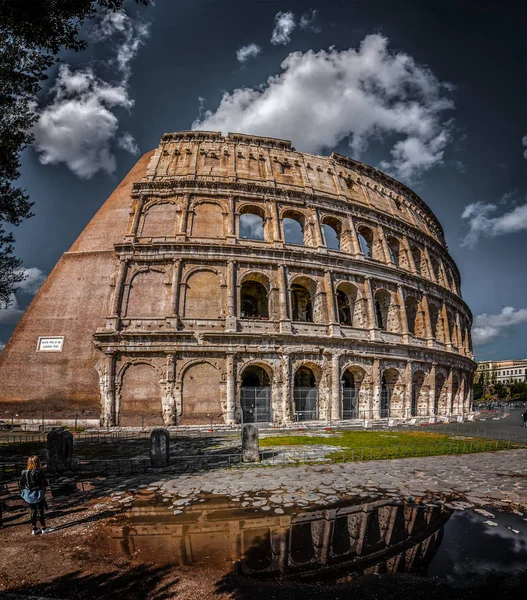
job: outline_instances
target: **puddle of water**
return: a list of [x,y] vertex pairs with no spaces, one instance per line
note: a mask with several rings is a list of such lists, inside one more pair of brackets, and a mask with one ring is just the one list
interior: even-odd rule
[[474,588],[485,585],[489,576],[510,579],[521,574],[527,578],[527,522],[520,516],[493,511],[498,527],[487,526],[488,517],[475,514],[470,510],[453,512],[443,505],[403,503],[391,499],[349,500],[326,507],[289,509],[283,514],[264,513],[257,509],[245,508],[225,497],[209,496],[185,508],[183,514],[174,515],[157,495],[152,493],[136,499],[133,508],[127,510],[117,523],[106,528],[99,542],[106,549],[146,562],[194,569],[215,568],[221,575],[247,582],[255,579],[266,585],[279,580],[281,585],[294,582],[331,586],[347,584],[376,585],[387,576],[386,584],[392,592],[400,587],[400,598],[407,597],[408,576],[419,586],[434,582],[441,586],[441,597],[457,597],[459,588]]
[[247,577],[293,579],[341,582],[376,573],[425,573],[437,553],[445,528],[453,513],[443,506],[394,503],[393,499],[378,499],[365,502],[350,501],[322,508],[297,508],[282,514],[265,513],[255,509],[244,508],[226,498],[217,497],[186,507],[182,515],[174,515],[155,496],[136,501],[132,509],[125,512],[120,521],[106,529],[100,543],[108,549],[149,562],[199,568],[204,565],[217,567],[224,573]]

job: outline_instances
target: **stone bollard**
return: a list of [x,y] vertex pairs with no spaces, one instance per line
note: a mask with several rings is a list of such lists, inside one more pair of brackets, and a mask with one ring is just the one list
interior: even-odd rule
[[157,428],[152,430],[150,438],[150,458],[152,467],[167,467],[169,464],[169,457],[170,435],[167,429],[161,428]]
[[47,467],[49,471],[62,471],[70,469],[71,467],[73,451],[73,436],[70,431],[52,430],[47,434],[47,452],[48,458]]
[[245,424],[242,428],[242,462],[260,462],[258,434],[258,429],[256,425],[252,424]]

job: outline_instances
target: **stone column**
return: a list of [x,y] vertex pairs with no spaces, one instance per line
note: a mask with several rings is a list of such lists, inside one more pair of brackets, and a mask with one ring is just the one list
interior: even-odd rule
[[340,366],[340,354],[332,354],[331,371],[331,400],[330,417],[332,421],[339,420],[341,419],[341,389]]
[[116,318],[120,316],[121,308],[122,295],[124,284],[126,280],[127,270],[128,266],[128,262],[126,259],[122,259],[119,264],[119,268],[115,283],[115,287],[113,299],[112,306],[111,316]]
[[402,241],[403,239],[403,245],[407,253],[408,261],[409,266],[412,273],[417,273],[417,270],[414,258],[412,253],[410,244],[408,239],[407,236],[403,236]]
[[233,354],[227,354],[226,358],[226,420],[227,424],[234,424],[236,421],[235,417],[236,401],[235,392],[236,388],[235,377],[235,363]]
[[289,299],[288,279],[287,268],[285,265],[281,264],[279,267],[278,281],[279,279],[279,307],[280,329],[281,332],[291,332],[291,317]]
[[229,196],[229,211],[227,221],[227,243],[234,243],[236,238],[235,225],[235,196]]
[[325,289],[328,318],[328,322],[330,327],[330,335],[335,335],[340,330],[337,317],[336,302],[332,274],[331,270],[324,270],[324,285]]
[[408,322],[403,291],[401,285],[397,285],[397,297],[399,305],[400,311],[401,332],[405,343],[409,343],[409,331]]
[[446,401],[447,404],[446,409],[446,415],[449,416],[452,414],[452,405],[453,383],[453,369],[449,367],[448,374],[446,384],[447,388]]
[[273,224],[273,242],[276,244],[280,244],[284,241],[282,240],[281,219],[279,213],[278,203],[275,201],[272,202],[273,210],[272,220]]
[[403,407],[403,418],[408,418],[411,413],[412,395],[413,391],[412,372],[412,362],[408,361],[405,368],[405,387]]
[[294,420],[294,415],[291,409],[291,381],[292,377],[291,372],[291,367],[290,356],[287,354],[283,354],[282,357],[282,418],[283,422],[290,422]]
[[432,416],[434,415],[435,396],[436,386],[435,378],[436,376],[436,365],[437,364],[433,363],[430,369],[429,378],[429,415]]
[[382,382],[381,365],[379,359],[374,359],[372,369],[372,385],[371,402],[370,413],[368,416],[369,419],[380,419],[380,405]]
[[179,228],[178,237],[185,239],[187,234],[187,227],[188,213],[190,202],[190,194],[184,194],[183,199],[180,220]]
[[260,462],[259,447],[258,428],[255,424],[249,423],[242,426],[242,462]]
[[425,244],[423,247],[423,251],[425,258],[426,266],[427,264],[428,277],[430,280],[435,281],[435,276],[433,271],[432,266],[430,255],[428,249],[428,248]]
[[181,275],[182,265],[182,259],[175,259],[173,265],[172,285],[171,296],[171,307],[173,316],[177,317],[179,313],[179,292]]
[[370,339],[375,340],[377,336],[377,328],[374,299],[371,282],[371,279],[368,275],[365,279],[365,291],[367,302],[367,308],[369,325],[370,335]]
[[385,262],[388,264],[392,264],[392,260],[385,234],[382,226],[379,225],[377,228],[379,237],[385,258]]
[[423,292],[421,302],[423,308],[426,333],[427,340],[427,344],[430,348],[433,346],[434,338],[434,332],[432,332],[432,329],[430,313],[428,301],[428,295]]
[[350,216],[348,216],[348,222],[352,248],[352,252],[356,258],[364,258],[362,254],[358,237],[353,218]]
[[462,333],[461,322],[459,313],[456,310],[455,316],[456,334],[457,332],[456,339],[456,344],[459,352],[465,353],[464,345],[463,344]]
[[102,387],[103,395],[103,408],[102,425],[106,427],[112,427],[116,425],[115,402],[115,355],[111,354],[107,354],[105,361]]
[[452,344],[450,326],[448,318],[448,315],[445,303],[442,304],[441,316],[440,316],[443,320],[444,341],[446,345],[448,350],[452,351]]
[[136,238],[138,234],[138,228],[141,215],[144,205],[144,196],[140,195],[135,205],[135,209],[129,233],[133,238]]
[[316,247],[326,250],[326,246],[324,242],[324,236],[322,230],[322,226],[320,222],[319,212],[317,208],[313,208],[312,218],[313,220],[315,233],[314,238],[314,242]]
[[226,324],[226,331],[231,332],[236,331],[237,322],[236,313],[236,262],[231,260],[227,261],[227,290],[228,300]]

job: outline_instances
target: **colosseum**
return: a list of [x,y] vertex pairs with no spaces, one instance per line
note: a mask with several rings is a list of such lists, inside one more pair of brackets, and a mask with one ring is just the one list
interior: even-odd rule
[[410,189],[374,168],[336,153],[326,157],[297,152],[287,140],[219,132],[187,131],[163,135],[158,148],[142,157],[54,268],[17,327],[0,358],[0,418],[82,419],[107,426],[213,424],[363,421],[464,419],[470,412],[474,364],[470,339],[471,312],[461,297],[459,272],[447,249],[443,229],[429,207]]

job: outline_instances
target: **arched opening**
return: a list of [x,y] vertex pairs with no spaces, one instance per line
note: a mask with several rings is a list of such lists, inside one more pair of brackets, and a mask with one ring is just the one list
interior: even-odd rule
[[290,244],[305,245],[306,242],[305,237],[305,219],[303,214],[292,211],[286,211],[283,215],[283,238],[286,243]]
[[358,417],[359,389],[354,373],[347,369],[343,374],[341,381],[343,406],[342,411],[342,417],[344,420],[349,419],[354,419]]
[[184,371],[182,382],[182,412],[180,423],[185,424],[191,423],[210,424],[212,419],[215,423],[224,423],[221,401],[221,386],[220,371],[208,362],[199,362],[192,365]]
[[294,392],[295,414],[295,421],[301,421],[316,420],[318,417],[318,393],[315,376],[312,370],[307,367],[303,366],[297,369],[294,378]]
[[341,250],[341,240],[342,226],[340,221],[332,217],[325,217],[322,221],[322,225],[326,246],[327,248],[337,250]]
[[224,219],[221,206],[215,203],[209,202],[198,203],[193,209],[192,228],[192,237],[205,238],[219,238],[224,237]]
[[245,206],[240,210],[239,225],[239,237],[242,239],[258,240],[262,241],[265,240],[265,214],[263,210],[253,206]]
[[361,312],[361,304],[358,295],[358,291],[357,287],[349,283],[341,283],[337,289],[337,307],[339,323],[346,326],[361,327],[362,325]]
[[435,388],[434,405],[434,409],[433,414],[436,415],[440,414],[445,411],[446,405],[446,381],[445,376],[441,373],[437,373],[435,379]]
[[395,388],[399,379],[399,372],[395,369],[389,368],[384,371],[381,382],[380,412],[380,418],[386,418],[390,417],[391,404]]
[[374,298],[377,326],[380,329],[385,331],[396,332],[399,328],[399,324],[392,308],[392,297],[391,293],[383,289],[378,289],[375,293]]
[[314,302],[316,289],[316,285],[312,280],[302,277],[295,280],[291,287],[292,320],[300,322],[314,322]]
[[364,226],[358,227],[358,237],[360,246],[364,257],[369,258],[373,258],[373,246],[374,238],[372,230]]
[[431,326],[431,330],[435,340],[440,342],[444,342],[444,334],[443,319],[440,313],[439,307],[433,303],[429,303],[429,310]]
[[411,246],[411,252],[415,266],[417,272],[421,275],[423,275],[422,264],[422,255],[421,251],[417,246],[413,246],[412,248]]
[[218,275],[214,271],[205,270],[193,272],[188,278],[186,284],[184,302],[184,309],[183,313],[185,318],[207,319],[217,319],[222,317],[224,312],[223,292]]
[[241,398],[242,418],[244,423],[259,422],[271,422],[271,385],[269,376],[266,370],[260,366],[252,365],[245,368],[242,373]]
[[399,266],[400,262],[400,244],[398,239],[392,236],[387,238],[388,251],[389,250],[391,261],[394,265]]
[[268,296],[266,287],[258,281],[247,279],[242,283],[241,289],[240,306],[240,317],[247,319],[268,319],[269,315]]
[[441,284],[442,282],[441,272],[440,265],[439,261],[435,258],[431,257],[430,261],[432,272],[433,277],[436,283]]
[[425,373],[422,371],[417,371],[413,374],[412,381],[412,389],[410,415],[413,417],[427,414],[427,398],[428,394],[425,388]]

